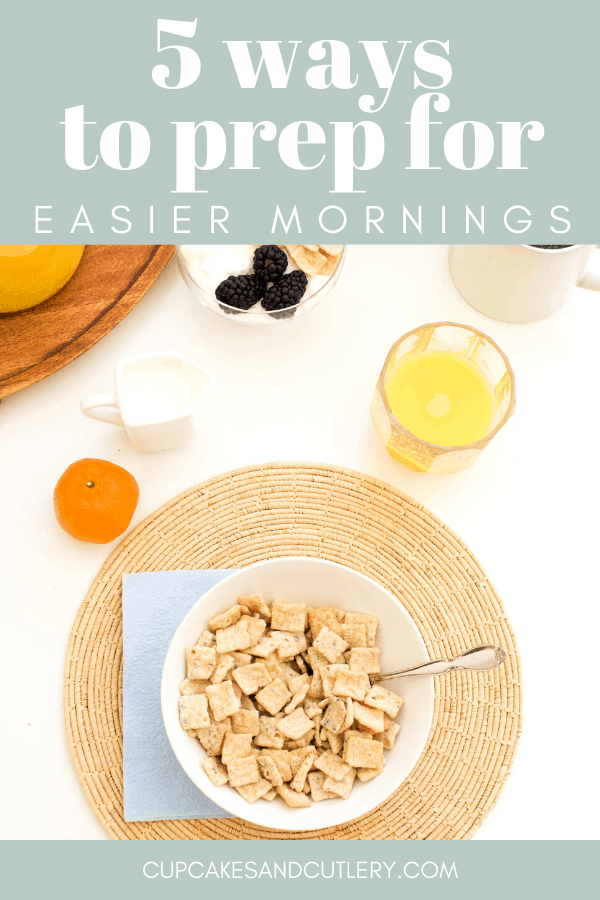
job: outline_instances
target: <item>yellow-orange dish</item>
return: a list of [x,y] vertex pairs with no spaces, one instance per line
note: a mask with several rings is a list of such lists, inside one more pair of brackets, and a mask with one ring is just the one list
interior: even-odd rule
[[52,296],[64,286],[74,273],[81,259],[84,249],[84,245],[0,245],[0,313],[9,313],[29,308],[43,302]]

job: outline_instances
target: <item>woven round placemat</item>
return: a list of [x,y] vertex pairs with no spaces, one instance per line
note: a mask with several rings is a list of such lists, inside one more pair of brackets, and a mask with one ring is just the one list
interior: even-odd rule
[[[103,565],[78,613],[68,644],[64,688],[64,709],[70,752],[80,783],[97,818],[113,839],[174,839],[469,839],[494,805],[510,770],[521,725],[520,665],[513,633],[498,597],[473,555],[453,532],[422,506],[382,481],[345,469],[306,464],[268,464],[227,473],[183,492],[145,520],[124,539]],[[344,564],[373,578],[401,600],[418,626],[432,658],[458,654],[473,645],[490,642],[505,647],[510,652],[504,665],[490,673],[456,673],[435,679],[435,702],[432,726],[425,750],[408,778],[386,802],[365,817],[336,828],[296,833],[271,831],[236,818],[132,823],[123,820],[122,733],[122,632],[121,577],[124,572],[240,567],[266,559],[292,555],[315,556]]]

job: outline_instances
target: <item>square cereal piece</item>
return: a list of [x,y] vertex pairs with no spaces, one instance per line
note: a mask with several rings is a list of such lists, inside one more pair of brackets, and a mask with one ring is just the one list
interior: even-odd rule
[[313,640],[317,638],[323,627],[327,627],[339,635],[340,621],[335,611],[327,607],[323,606],[316,609],[308,609],[307,614]]
[[208,702],[205,694],[192,694],[179,697],[179,710],[180,724],[184,730],[205,728],[210,726],[210,719],[208,713]]
[[355,672],[348,670],[338,672],[335,681],[333,689],[333,695],[341,697],[348,697],[354,700],[364,701],[370,689],[370,681],[368,675],[360,672]]
[[336,270],[339,260],[339,256],[327,256],[326,261],[321,269],[319,273],[320,276],[329,276],[333,275]]
[[373,735],[363,732],[362,732],[354,728],[347,731],[343,734],[344,743],[354,736],[361,737],[367,739],[373,739]]
[[187,678],[179,685],[180,694],[184,695],[204,693],[206,687],[210,682],[206,680],[199,679],[193,680]]
[[378,620],[376,616],[360,613],[346,612],[344,619],[344,624],[364,624],[366,628],[367,642],[368,647],[375,647],[376,636],[378,625]]
[[341,637],[332,631],[328,626],[324,626],[313,643],[313,647],[328,660],[329,664],[334,664],[339,656],[348,648],[347,642]]
[[238,597],[238,604],[246,607],[251,612],[257,612],[268,621],[271,619],[271,613],[262,596],[257,594],[258,595],[245,595]]
[[249,734],[253,736],[258,735],[260,730],[259,719],[259,713],[255,710],[241,710],[231,715],[231,729],[234,734]]
[[275,788],[273,787],[269,792],[260,798],[261,799],[268,801],[272,801],[273,800],[277,797],[277,793]]
[[202,766],[210,781],[216,786],[222,786],[228,782],[228,773],[224,766],[216,759],[207,757],[202,762]]
[[229,718],[222,723],[211,723],[210,727],[198,730],[197,738],[206,751],[208,757],[215,757],[220,755],[225,735],[230,731]]
[[323,729],[323,741],[328,741],[330,750],[333,754],[338,755],[343,751],[344,746],[343,735],[334,734],[326,729]]
[[327,261],[326,255],[320,251],[318,245],[287,245],[286,250],[298,267],[309,277],[319,274],[319,273]]
[[256,694],[256,699],[273,717],[277,713],[288,703],[292,696],[285,683],[281,678],[276,678]]
[[343,799],[347,799],[350,795],[356,775],[356,771],[354,768],[350,768],[348,773],[344,775],[341,780],[336,780],[330,777],[326,778],[323,784],[323,789],[335,794]]
[[307,649],[308,662],[313,670],[313,672],[325,666],[329,665],[329,661],[312,646]]
[[293,678],[297,677],[298,673],[292,666],[289,662],[281,661],[276,653],[275,657],[278,661],[279,668],[280,672],[280,676],[287,685],[289,681]]
[[247,623],[240,621],[238,623],[225,628],[219,629],[216,633],[216,648],[218,653],[227,653],[231,651],[244,650],[251,646],[251,640],[248,631]]
[[271,611],[271,629],[280,631],[298,633],[304,632],[306,628],[307,610],[306,604],[296,604],[287,602],[280,600],[276,600],[272,602]]
[[382,733],[385,731],[385,717],[382,710],[367,707],[356,701],[353,704],[353,710],[355,721],[360,726],[364,727],[373,734]]
[[344,729],[343,727],[346,719],[347,709],[345,702],[334,698],[328,704],[323,713],[321,724],[323,728],[336,735],[341,733]]
[[267,636],[262,636],[256,644],[252,648],[253,655],[266,659],[273,653],[276,651],[281,641],[281,637],[271,634]]
[[[301,673],[308,674],[308,671],[304,657],[306,655],[306,651],[303,651],[303,653],[296,656],[294,660]],[[309,637],[306,637],[307,642]]]
[[370,690],[364,700],[365,705],[381,710],[388,716],[393,719],[397,716],[404,703],[404,699],[395,693],[381,687],[376,683]]
[[278,678],[282,677],[282,672],[279,663],[274,661],[270,659],[262,659],[258,658],[256,662],[262,662],[270,676],[270,682]]
[[266,622],[260,618],[254,618],[245,614],[240,621],[246,622],[248,628],[248,632],[251,642],[250,652],[253,653],[253,648],[258,642],[263,635],[266,629]]
[[256,711],[257,708],[252,698],[247,695],[242,693],[241,697],[239,698],[240,702],[240,706],[242,710]]
[[352,698],[346,698],[346,716],[342,730],[344,732],[351,728],[354,722],[353,703]]
[[366,626],[363,624],[345,624],[340,625],[340,635],[347,643],[350,648],[365,647],[367,639]]
[[234,658],[227,654],[218,656],[215,668],[210,678],[210,682],[213,684],[217,684],[223,681],[228,673],[236,664]]
[[311,806],[311,803],[307,796],[303,793],[299,793],[290,789],[287,785],[283,784],[275,789],[279,795],[283,799],[287,806],[294,808],[306,808]]
[[314,701],[319,701],[324,698],[323,680],[322,679],[321,670],[315,670],[312,677],[307,695],[307,697]]
[[217,685],[211,685],[207,686],[206,691],[212,714],[216,722],[219,722],[241,709],[239,700],[235,694],[232,682],[227,680]]
[[380,672],[380,667],[379,658],[380,652],[379,648],[371,648],[363,647],[357,648],[355,647],[350,650],[349,665],[351,671],[362,672],[368,675],[372,674],[376,674]]
[[264,797],[272,790],[272,785],[266,780],[261,778],[256,782],[245,785],[236,786],[235,789],[247,802],[251,804]]
[[268,672],[263,663],[256,663],[240,667],[233,671],[232,676],[244,693],[248,695],[256,693],[260,688],[268,685],[272,680]]
[[190,680],[208,680],[210,677],[216,665],[217,654],[214,647],[195,646],[195,647],[186,649],[186,654],[187,678]]
[[260,752],[259,758],[268,757],[274,762],[281,776],[283,782],[291,782],[293,775],[290,764],[290,759],[291,755],[289,751],[282,749],[267,749]]
[[312,720],[307,717],[303,709],[298,708],[289,715],[284,717],[279,723],[278,728],[279,732],[286,738],[293,740],[297,740],[311,730],[313,725]]
[[308,698],[306,698],[304,702],[304,708],[306,713],[308,717],[314,720],[317,717],[321,715],[321,711],[317,704],[313,701]]
[[396,739],[401,729],[399,725],[394,722],[390,722],[390,724],[386,730],[382,733],[377,734],[374,736],[376,741],[379,741],[386,750],[390,750],[394,747]]
[[215,635],[211,632],[206,630],[202,632],[202,633],[195,646],[200,648],[201,646],[208,647],[215,646]]
[[260,777],[257,761],[254,756],[248,756],[243,758],[237,757],[231,758],[227,764],[227,771],[229,782],[232,787],[237,787],[258,782]]
[[260,730],[258,735],[254,738],[254,742],[257,747],[264,747],[279,750],[283,748],[284,739],[278,730],[278,726],[280,719],[269,716],[265,716],[261,715],[259,719]]
[[311,743],[316,734],[315,728],[311,728],[308,732],[299,739],[291,740],[286,740],[284,743],[284,747],[289,750],[292,751],[299,749],[308,747]]
[[209,620],[208,624],[211,631],[215,632],[220,629],[224,629],[236,624],[240,619],[242,615],[246,610],[239,604],[232,607],[226,611],[216,616]]
[[[273,634],[280,636],[280,642],[276,651],[276,655],[280,661],[288,661],[292,659],[300,653],[307,649],[308,645],[304,633],[278,632],[273,632]],[[294,671],[294,677],[298,673]]]
[[344,748],[344,761],[349,765],[356,768],[364,768],[377,769],[382,767],[383,763],[383,748],[382,744],[374,740],[365,739],[361,737],[353,737],[346,742]]
[[311,768],[313,763],[317,756],[316,752],[311,754],[307,754],[297,771],[290,785],[293,790],[300,792],[304,790],[307,776]]
[[260,754],[257,761],[261,776],[267,780],[275,787],[279,786],[284,783],[281,774],[276,764],[270,756]]
[[295,709],[299,706],[302,705],[308,693],[309,688],[309,684],[307,681],[300,690],[293,695],[292,699],[285,708],[285,712],[288,716]]
[[248,665],[252,663],[252,656],[249,652],[236,651],[232,651],[227,655],[230,655],[238,666]]
[[340,782],[350,771],[350,766],[338,756],[330,751],[326,751],[314,761],[315,768],[325,773],[327,777]]
[[383,772],[383,768],[385,764],[385,759],[384,757],[382,767],[376,769],[368,768],[357,768],[357,778],[362,782],[367,782],[378,776]]
[[334,686],[339,673],[350,670],[347,664],[334,664],[321,668],[319,671],[321,675],[323,686],[323,690],[325,697],[333,698],[334,694]]
[[337,607],[328,606],[324,606],[325,607],[321,607],[332,613],[337,619],[339,623],[345,623],[345,614],[346,616],[345,610]]
[[246,757],[252,755],[252,734],[235,734],[232,732],[227,732],[224,739],[222,747],[221,756],[223,764],[228,765],[231,759]]
[[308,675],[303,673],[292,678],[287,682],[288,689],[291,691],[292,695],[296,695],[304,686],[309,684],[310,678]]
[[327,776],[322,772],[318,771],[308,772],[308,780],[311,793],[311,797],[314,802],[319,802],[325,800],[337,798],[337,795],[323,789],[323,784]]
[[289,751],[289,763],[292,775],[295,776],[304,760],[308,756],[314,754],[315,748],[311,746],[308,746]]

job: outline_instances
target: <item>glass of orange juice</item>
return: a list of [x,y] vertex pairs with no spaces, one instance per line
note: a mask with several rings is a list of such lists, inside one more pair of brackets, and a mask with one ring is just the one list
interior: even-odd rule
[[473,328],[449,322],[427,324],[404,335],[391,347],[380,375],[371,405],[371,415],[375,428],[392,457],[417,472],[449,473],[469,468],[494,436],[511,416],[515,406],[515,390],[514,375],[507,357],[491,338]]

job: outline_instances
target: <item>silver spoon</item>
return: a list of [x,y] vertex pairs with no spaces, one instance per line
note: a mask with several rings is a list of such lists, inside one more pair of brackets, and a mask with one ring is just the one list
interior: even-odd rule
[[502,664],[508,655],[506,650],[491,644],[487,644],[470,649],[456,658],[450,659],[433,660],[421,665],[391,673],[371,674],[370,679],[373,684],[398,677],[440,675],[455,670],[482,671],[490,671]]

